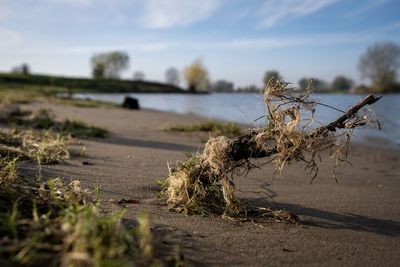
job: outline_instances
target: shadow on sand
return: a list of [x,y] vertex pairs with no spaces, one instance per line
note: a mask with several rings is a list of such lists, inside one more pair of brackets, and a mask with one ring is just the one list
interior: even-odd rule
[[185,152],[194,152],[198,151],[198,147],[176,143],[161,141],[147,140],[121,137],[113,137],[105,139],[94,139],[91,141],[101,142],[115,145],[128,146],[157,149],[166,150],[178,151]]
[[[313,208],[306,207],[296,204],[272,202],[271,203],[270,207],[286,210],[299,216],[301,223],[305,226],[326,228],[333,229],[345,229],[363,232],[373,233],[383,235],[394,237],[400,237],[400,222],[386,219],[381,219],[350,213],[340,213]],[[267,207],[265,198],[258,198],[256,199],[247,200],[253,205]]]

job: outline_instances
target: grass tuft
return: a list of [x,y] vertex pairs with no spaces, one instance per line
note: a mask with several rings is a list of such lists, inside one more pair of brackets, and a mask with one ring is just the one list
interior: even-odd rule
[[58,130],[62,133],[66,134],[70,134],[73,137],[88,138],[86,137],[105,138],[109,135],[109,132],[105,129],[99,127],[91,126],[90,127],[87,123],[80,121],[67,119],[58,125]]
[[165,129],[166,131],[189,132],[206,132],[210,133],[214,136],[218,136],[223,135],[229,137],[235,137],[241,135],[243,132],[241,128],[235,123],[227,123],[215,121],[201,121],[203,122],[198,122],[192,125],[177,125],[171,126]]
[[69,135],[73,137],[82,138],[94,137],[97,138],[105,138],[110,134],[107,130],[99,127],[91,126],[84,122],[80,121],[67,119],[61,122],[56,121],[54,114],[50,110],[46,109],[39,109],[31,114],[27,117],[23,113],[22,117],[19,112],[15,115],[11,114],[3,116],[7,119],[2,119],[10,124],[26,128],[31,128],[41,130],[51,130],[59,133],[63,135]]

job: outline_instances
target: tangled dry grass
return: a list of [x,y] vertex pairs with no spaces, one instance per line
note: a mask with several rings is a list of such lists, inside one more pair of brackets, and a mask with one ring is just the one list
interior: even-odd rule
[[66,139],[58,134],[55,134],[50,131],[39,132],[31,130],[23,130],[17,128],[9,129],[0,130],[0,156],[11,156],[18,157],[21,159],[29,159],[40,164],[48,164],[55,163],[60,160],[68,159],[69,157],[68,144]]
[[[359,110],[366,105],[374,103],[380,99],[370,96],[358,104],[352,107],[335,121],[325,125],[316,122],[314,118],[315,106],[323,104],[311,99],[311,86],[302,94],[296,92],[285,82],[281,80],[272,80],[266,87],[263,94],[267,112],[266,116],[268,123],[263,127],[251,129],[246,133],[233,139],[222,136],[209,139],[202,153],[191,155],[184,161],[178,162],[174,168],[170,169],[170,174],[166,181],[162,192],[166,195],[169,208],[189,214],[213,214],[234,217],[240,217],[252,214],[257,217],[276,218],[276,212],[268,209],[255,209],[238,200],[234,195],[235,187],[233,178],[248,172],[254,166],[250,160],[257,158],[267,158],[267,162],[273,162],[276,167],[276,174],[281,175],[284,167],[288,162],[297,161],[303,161],[311,176],[311,181],[317,176],[318,172],[317,160],[321,152],[328,150],[337,162],[345,160],[352,130],[365,125],[380,125],[368,110]],[[288,213],[284,216],[277,216],[290,218],[285,220],[292,220],[293,216]]]

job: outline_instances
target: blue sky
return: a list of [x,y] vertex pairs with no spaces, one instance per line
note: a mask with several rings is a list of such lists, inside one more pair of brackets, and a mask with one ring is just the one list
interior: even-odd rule
[[173,66],[181,70],[195,59],[201,58],[209,71],[212,80],[224,79],[232,81],[237,85],[260,84],[263,74],[266,70],[277,69],[288,82],[296,83],[302,77],[319,77],[329,82],[338,74],[346,75],[358,82],[362,82],[357,66],[360,55],[372,44],[383,41],[400,42],[400,0],[372,0],[356,1],[334,0],[151,0],[0,0],[0,71],[6,71],[23,62],[30,64],[33,72],[80,76],[90,76],[90,58],[94,53],[115,50],[124,50],[130,55],[130,67],[122,76],[131,78],[133,72],[139,70],[144,71],[148,80],[164,80],[166,68]]

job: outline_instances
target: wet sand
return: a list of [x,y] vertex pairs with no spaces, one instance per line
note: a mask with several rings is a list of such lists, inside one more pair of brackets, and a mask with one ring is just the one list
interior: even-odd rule
[[197,216],[190,216],[168,211],[164,201],[158,198],[156,181],[168,176],[167,161],[174,162],[185,158],[184,152],[196,152],[208,136],[203,134],[166,132],[161,130],[168,125],[192,123],[200,118],[194,116],[173,114],[147,110],[133,111],[111,108],[82,108],[58,105],[34,104],[28,108],[46,107],[52,109],[59,119],[67,118],[78,119],[93,125],[107,128],[113,135],[106,139],[82,140],[87,149],[86,157],[75,157],[58,165],[44,167],[43,174],[48,177],[62,177],[66,179],[80,179],[85,186],[92,188],[98,186],[106,209],[110,210],[120,208],[109,202],[110,199],[134,198],[141,201],[136,204],[128,204],[125,223],[133,225],[140,210],[147,210],[157,239],[157,252],[162,255],[171,255],[180,250],[188,263],[197,266],[275,266],[279,265],[312,266],[398,266],[400,259],[400,152],[399,148],[385,149],[367,144],[353,144],[349,158],[353,166],[345,164],[337,170],[339,185],[332,177],[332,163],[327,155],[323,157],[318,178],[311,184],[302,164],[296,163],[287,167],[282,178],[273,177],[274,167],[269,165],[253,170],[245,177],[236,177],[238,196],[260,206],[285,209],[298,215],[301,221],[300,225],[277,223],[263,224]]

